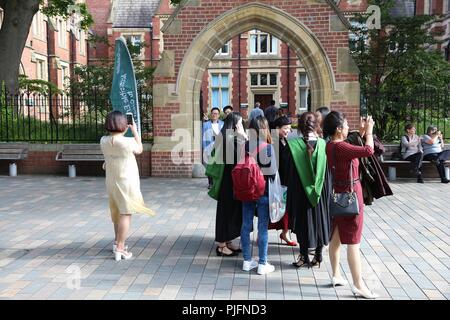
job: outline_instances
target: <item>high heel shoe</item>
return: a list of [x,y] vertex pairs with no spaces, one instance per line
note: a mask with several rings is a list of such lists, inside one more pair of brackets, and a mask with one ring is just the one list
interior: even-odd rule
[[348,285],[348,282],[345,280],[341,278],[332,277],[332,285],[333,287],[340,286],[344,286]]
[[292,241],[289,241],[280,234],[279,239],[280,237],[280,240],[281,244],[284,240],[288,246],[296,246],[298,245],[297,242],[290,240]]
[[365,292],[362,291],[356,288],[356,287],[352,285],[351,287],[352,293],[353,293],[355,297],[359,297],[357,296],[367,299],[374,299],[379,298],[379,295],[371,291]]
[[123,251],[116,250],[114,253],[115,257],[115,261],[120,261],[122,259],[127,260],[131,259],[132,255],[132,253],[131,252]]
[[319,269],[322,261],[322,254],[315,254],[313,260],[311,262],[311,266],[313,267],[317,265],[318,265]]
[[238,254],[239,253],[230,249],[232,252],[229,254],[224,253],[223,250],[223,249],[227,247],[226,246],[222,247],[218,246],[216,248],[216,252],[217,256],[237,256]]
[[293,262],[292,265],[297,268],[306,267],[308,267],[308,270],[311,266],[311,264],[309,260],[309,258],[307,255],[306,257],[301,254],[300,254],[298,258],[297,262]]

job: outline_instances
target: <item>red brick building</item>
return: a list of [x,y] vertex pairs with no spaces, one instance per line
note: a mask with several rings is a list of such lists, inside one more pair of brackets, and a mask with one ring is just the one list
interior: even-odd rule
[[[87,32],[78,28],[72,19],[67,20],[58,17],[50,18],[47,17],[39,11],[34,17],[21,59],[20,70],[20,74],[26,75],[30,79],[39,79],[49,81],[57,85],[59,89],[64,89],[75,65],[86,65],[88,61],[87,38]],[[1,27],[2,14],[0,8],[0,25]]]

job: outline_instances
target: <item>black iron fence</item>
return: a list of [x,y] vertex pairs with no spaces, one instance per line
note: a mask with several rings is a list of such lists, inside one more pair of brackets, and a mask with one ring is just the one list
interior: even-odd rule
[[387,93],[363,92],[361,106],[362,113],[367,113],[373,116],[375,121],[375,133],[384,141],[399,141],[404,134],[404,128],[406,124],[410,123],[414,124],[418,135],[425,134],[428,126],[433,125],[437,126],[443,134],[445,139],[450,139],[450,94],[448,90],[438,90],[424,86],[422,90],[407,94],[401,94],[397,92]]
[[[107,133],[104,128],[105,115],[112,110],[111,102],[108,96],[100,94],[94,90],[88,94],[46,94],[23,92],[15,95],[0,92],[0,141],[4,142],[19,141],[57,143],[85,143],[98,142],[101,137]],[[152,97],[150,93],[138,92],[141,120],[141,130],[143,142],[153,142],[152,116]]]

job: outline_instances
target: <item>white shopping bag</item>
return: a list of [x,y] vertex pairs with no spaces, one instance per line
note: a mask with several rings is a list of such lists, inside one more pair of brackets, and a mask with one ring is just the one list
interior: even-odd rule
[[281,185],[280,177],[277,171],[274,181],[269,180],[269,211],[270,219],[272,223],[276,223],[282,219],[285,213],[286,209],[286,205],[287,187]]

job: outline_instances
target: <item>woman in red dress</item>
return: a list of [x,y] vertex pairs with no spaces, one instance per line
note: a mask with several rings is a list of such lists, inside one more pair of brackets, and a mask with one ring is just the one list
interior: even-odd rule
[[359,158],[371,156],[374,152],[373,133],[372,134],[374,123],[372,117],[369,117],[365,120],[361,119],[360,132],[361,136],[365,138],[366,143],[363,147],[351,145],[345,141],[348,135],[349,127],[346,119],[342,112],[333,111],[324,119],[324,133],[331,138],[327,146],[327,156],[329,168],[336,167],[332,170],[335,193],[350,192],[350,164],[352,164],[354,190],[357,194],[359,206],[359,215],[348,217],[333,217],[331,223],[331,239],[329,247],[329,253],[332,266],[332,282],[333,286],[340,285],[347,285],[346,281],[341,278],[339,265],[341,244],[347,244],[347,257],[354,284],[351,288],[354,295],[372,299],[378,296],[369,290],[362,280],[361,269],[360,244],[363,226],[364,210],[364,205],[362,189],[359,179]]

